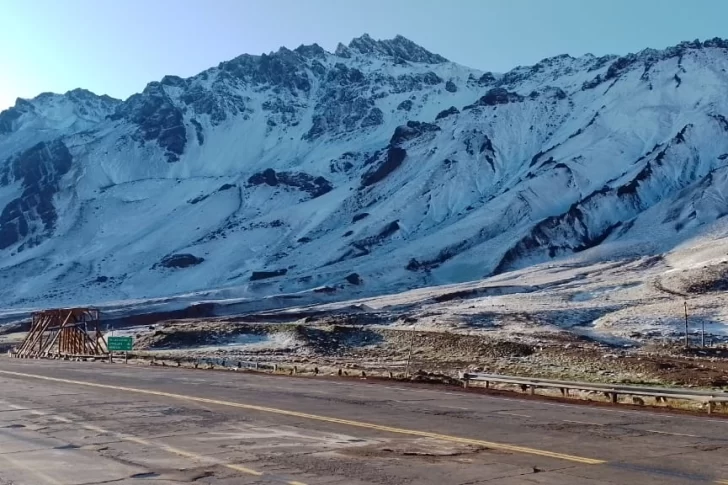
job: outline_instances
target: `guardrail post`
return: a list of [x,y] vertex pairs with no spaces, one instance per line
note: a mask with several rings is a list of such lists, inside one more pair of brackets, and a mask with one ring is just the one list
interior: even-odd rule
[[618,402],[618,393],[614,392],[612,392],[611,395],[611,402],[615,404]]
[[715,402],[713,401],[708,401],[707,410],[708,414],[712,414],[714,412],[715,406]]
[[489,381],[485,381],[485,388],[488,389],[489,389],[490,382]]
[[535,395],[535,392],[536,386],[532,385],[530,387],[530,395]]
[[463,377],[463,386],[464,388],[468,388],[469,382],[469,377],[466,373]]

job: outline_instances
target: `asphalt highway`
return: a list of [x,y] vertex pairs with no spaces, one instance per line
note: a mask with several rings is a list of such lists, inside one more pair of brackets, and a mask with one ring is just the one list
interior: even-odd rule
[[100,363],[9,359],[0,357],[0,485],[181,484],[255,484],[320,485],[403,484],[433,485],[524,484],[575,485],[623,484],[728,484],[728,420],[606,407],[595,407],[470,393],[368,381],[286,377],[242,373]]

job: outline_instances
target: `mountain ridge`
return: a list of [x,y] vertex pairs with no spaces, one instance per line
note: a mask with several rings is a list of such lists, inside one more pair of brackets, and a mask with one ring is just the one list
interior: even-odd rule
[[[44,94],[0,115],[0,278],[22,282],[1,293],[11,306],[40,302],[97,301],[215,291],[250,297],[312,291],[338,298],[469,280],[561,257],[597,258],[615,254],[630,256],[665,251],[723,217],[724,154],[728,154],[728,109],[719,89],[726,84],[727,41],[716,39],[620,56],[556,56],[499,75],[454,64],[400,36],[380,42],[365,35],[330,53],[315,44],[258,56],[242,55],[186,79],[168,75],[123,102],[77,89],[61,96]],[[649,240],[652,226],[665,234],[663,241]],[[168,268],[161,261],[190,261],[189,266]]]

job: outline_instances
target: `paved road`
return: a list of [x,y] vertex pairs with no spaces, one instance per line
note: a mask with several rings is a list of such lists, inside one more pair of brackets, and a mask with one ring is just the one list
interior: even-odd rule
[[427,485],[530,484],[559,485],[728,483],[728,420],[667,415],[645,412],[513,399],[379,383],[265,376],[250,374],[96,363],[4,359],[0,357],[0,485],[165,484],[260,484],[317,485],[408,484]]

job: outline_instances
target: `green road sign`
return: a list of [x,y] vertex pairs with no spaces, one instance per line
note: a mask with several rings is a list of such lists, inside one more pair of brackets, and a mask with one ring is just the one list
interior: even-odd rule
[[131,351],[133,344],[133,337],[108,337],[107,344],[109,352],[127,351]]

